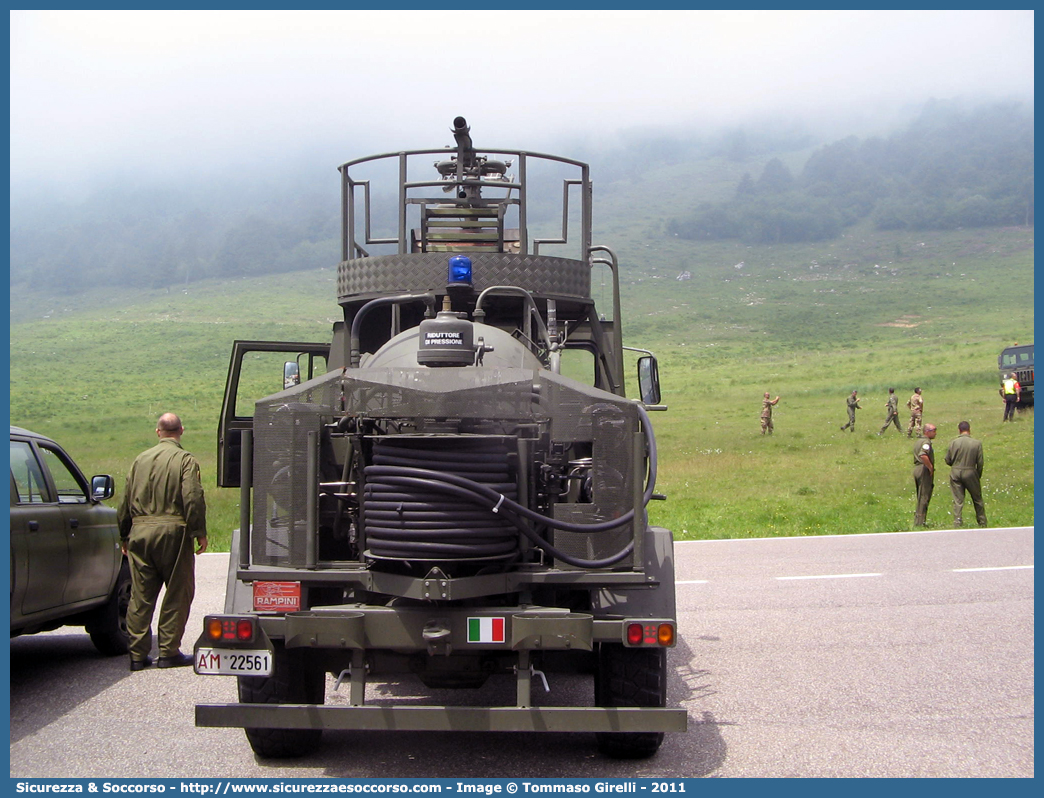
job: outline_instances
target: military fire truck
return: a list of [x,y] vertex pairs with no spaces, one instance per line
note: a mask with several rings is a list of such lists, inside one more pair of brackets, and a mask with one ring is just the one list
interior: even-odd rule
[[[340,166],[343,234],[336,289],[343,313],[328,343],[235,341],[218,436],[219,484],[241,492],[241,522],[233,537],[224,613],[207,616],[194,650],[197,674],[238,676],[238,703],[197,705],[196,725],[243,728],[254,751],[262,757],[298,756],[318,747],[323,729],[594,732],[602,753],[618,757],[652,756],[666,733],[686,730],[685,710],[667,707],[668,653],[677,643],[672,534],[648,523],[646,506],[656,495],[657,451],[648,409],[662,409],[655,358],[640,349],[625,356],[621,335],[618,262],[610,248],[592,244],[592,191],[588,164],[520,150],[475,150],[464,118],[453,121],[454,146],[365,157]],[[460,701],[398,701],[373,685],[407,680],[443,696],[449,687]],[[582,704],[555,699],[554,680],[593,677],[593,698]],[[611,306],[601,313],[592,298],[592,268],[611,276]],[[482,687],[490,679],[512,680],[513,701],[492,705]],[[625,397],[625,361],[635,364],[639,400]],[[266,363],[268,389],[247,372]]]

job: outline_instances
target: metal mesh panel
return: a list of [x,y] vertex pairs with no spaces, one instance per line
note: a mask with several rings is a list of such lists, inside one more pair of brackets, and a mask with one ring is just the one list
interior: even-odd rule
[[[341,302],[351,299],[383,295],[429,291],[441,292],[446,289],[448,253],[413,253],[368,257],[342,262],[338,269],[338,295]],[[589,265],[581,261],[567,258],[527,255],[468,253],[473,263],[475,291],[498,285],[523,285],[534,295],[589,299],[591,292],[591,273]]]
[[262,400],[256,404],[254,426],[253,514],[252,559],[255,564],[302,567],[306,565],[307,527],[306,507],[309,493],[319,489],[308,481],[308,431],[319,431],[323,421],[333,417],[335,399],[339,393],[336,375],[327,375]]
[[[633,474],[638,418],[632,403],[545,371],[488,368],[440,369],[361,369],[329,374],[257,402],[254,427],[254,490],[252,558],[256,564],[295,567],[306,566],[308,496],[318,488],[309,482],[309,434],[347,414],[368,419],[410,419],[418,422],[455,420],[461,433],[516,435],[520,425],[534,425],[548,433],[552,448],[590,444],[592,467],[592,501],[554,504],[555,518],[578,523],[598,523],[618,517],[633,507],[641,476]],[[630,523],[604,533],[554,532],[554,545],[580,559],[603,559],[619,551],[632,539],[634,526]]]
[[534,372],[520,369],[360,369],[346,373],[344,381],[344,403],[349,412],[370,418],[447,418],[527,421],[546,416],[538,401],[538,395],[534,390]]
[[[633,507],[636,488],[633,470],[637,413],[629,403],[598,392],[592,396],[555,381],[554,375],[547,375],[549,399],[556,411],[552,425],[552,438],[561,441],[590,441],[592,445],[592,503],[559,503],[554,506],[555,519],[577,523],[598,523],[618,517]],[[609,557],[625,547],[634,535],[634,523],[628,523],[607,532],[589,533],[555,532],[553,543],[565,553],[582,559],[595,560]],[[621,564],[630,564],[630,557]],[[560,568],[570,568],[560,562]]]

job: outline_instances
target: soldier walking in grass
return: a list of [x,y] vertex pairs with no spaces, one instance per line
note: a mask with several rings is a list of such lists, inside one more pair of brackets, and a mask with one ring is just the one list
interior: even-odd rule
[[761,435],[767,434],[771,435],[773,431],[772,407],[780,401],[780,397],[777,395],[774,400],[770,399],[770,393],[765,391],[763,399],[763,408],[761,414]]
[[923,429],[923,436],[918,439],[914,448],[914,465],[913,474],[916,492],[916,505],[914,523],[915,527],[925,527],[927,513],[934,486],[934,452],[932,441],[936,435],[936,426],[931,424],[924,424]]
[[848,422],[841,427],[841,431],[850,428],[853,433],[855,429],[855,410],[861,409],[857,395],[857,391],[853,390],[847,401]]
[[908,437],[912,437],[915,431],[920,437],[922,433],[923,399],[920,387],[916,387],[913,394],[905,405],[910,409],[911,415],[907,431]]
[[886,420],[879,433],[880,436],[887,430],[890,424],[894,424],[895,428],[902,434],[902,430],[898,418],[898,397],[895,397],[895,388],[889,388],[889,394],[886,405]]
[[958,528],[963,527],[962,514],[966,490],[971,497],[975,510],[978,527],[987,527],[987,521],[981,489],[981,478],[984,461],[982,443],[970,436],[970,422],[962,421],[958,424],[959,436],[950,443],[945,458],[946,464],[951,466],[950,483],[953,499],[953,513],[954,525]]

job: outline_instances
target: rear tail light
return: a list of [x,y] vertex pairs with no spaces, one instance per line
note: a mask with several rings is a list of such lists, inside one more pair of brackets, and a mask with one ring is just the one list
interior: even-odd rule
[[661,621],[632,621],[625,624],[625,645],[632,647],[672,647],[675,643],[675,626],[673,622]]
[[253,642],[257,634],[257,619],[253,617],[207,616],[204,623],[205,634],[208,639],[214,642],[235,643],[246,643]]
[[644,638],[644,628],[643,624],[637,623],[632,623],[627,626],[627,641],[630,646],[640,646]]
[[218,641],[222,639],[222,622],[220,618],[207,617],[205,624],[205,629],[207,637],[214,641]]
[[658,626],[657,635],[658,643],[662,646],[668,647],[674,645],[674,629],[673,625],[666,623],[662,623]]

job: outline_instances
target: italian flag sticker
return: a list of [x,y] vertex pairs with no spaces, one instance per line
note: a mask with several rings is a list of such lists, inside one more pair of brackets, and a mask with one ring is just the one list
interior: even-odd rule
[[505,643],[505,617],[468,617],[468,635],[467,639],[469,643]]

